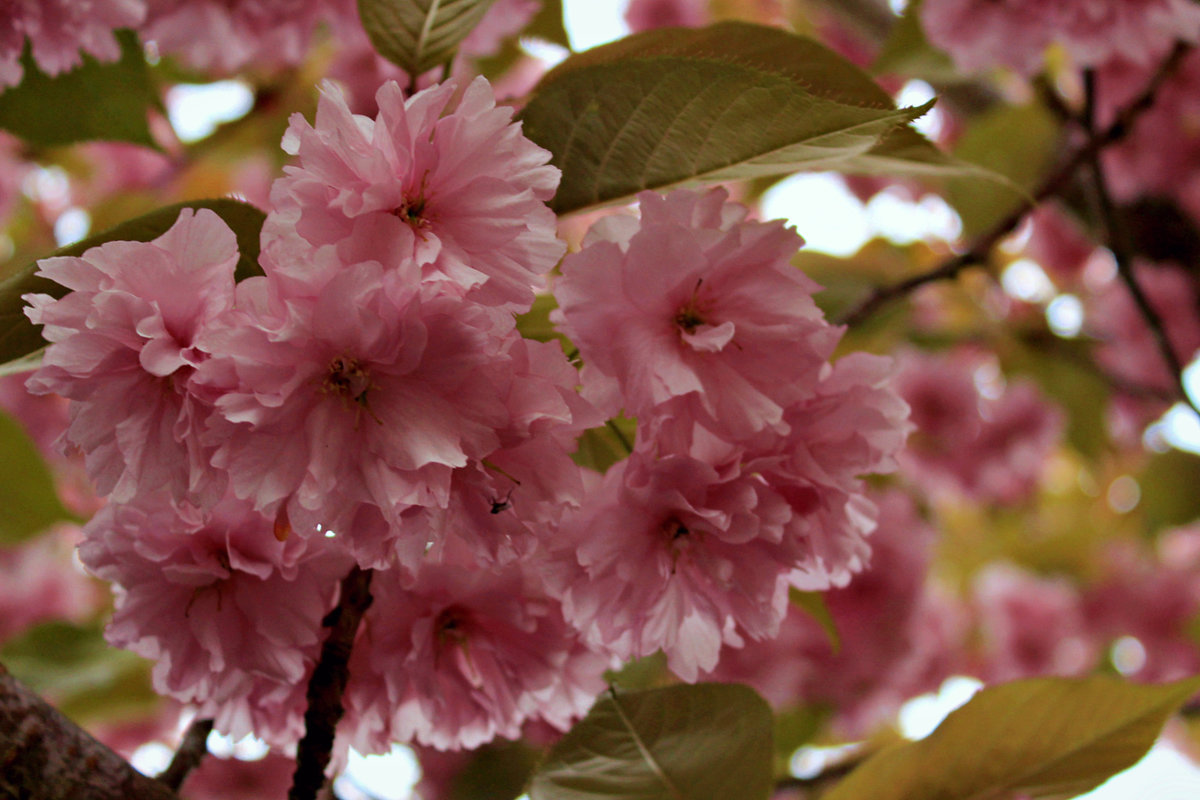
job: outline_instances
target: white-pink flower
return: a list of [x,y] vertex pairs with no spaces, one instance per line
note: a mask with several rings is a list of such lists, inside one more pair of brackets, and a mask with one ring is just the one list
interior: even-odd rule
[[374,260],[393,270],[416,263],[427,281],[436,281],[445,291],[491,305],[526,309],[566,247],[556,237],[556,218],[544,203],[554,195],[560,172],[548,164],[550,154],[524,137],[509,108],[497,107],[486,79],[478,78],[467,86],[454,112],[445,113],[457,87],[450,81],[407,97],[393,80],[384,84],[375,96],[380,110],[375,120],[352,114],[339,90],[328,84],[322,92],[314,126],[295,114],[282,145],[299,159],[272,188],[273,214],[264,231],[265,251],[276,263],[267,270],[319,286],[328,276],[275,251],[296,252],[296,236],[310,247],[334,245],[343,264]]
[[827,323],[810,297],[818,287],[789,262],[803,240],[781,223],[749,222],[745,206],[726,202],[725,190],[715,189],[705,193],[678,190],[664,197],[652,192],[640,193],[641,220],[623,216],[607,217],[592,227],[581,251],[565,258],[554,291],[560,307],[557,318],[589,367],[618,382],[627,412],[644,423],[664,414],[694,418],[716,434],[738,440],[768,428],[784,434],[783,409],[810,395],[841,333]]
[[216,448],[212,463],[228,471],[235,491],[269,514],[285,509],[294,529],[315,534],[318,525],[346,536],[346,544],[365,566],[388,563],[395,540],[406,533],[395,526],[401,512],[413,506],[447,506],[452,472],[500,447],[499,430],[508,426],[511,416],[497,388],[508,382],[505,337],[515,336],[508,316],[507,330],[501,330],[495,313],[452,297],[420,298],[410,286],[407,297],[396,295],[379,263],[365,262],[335,272],[318,298],[286,301],[281,317],[273,317],[255,295],[267,279],[238,286],[244,308],[230,314],[223,329],[209,339],[218,354],[202,368],[198,381],[217,396],[206,439]]
[[73,68],[82,62],[81,50],[103,61],[114,61],[120,56],[120,50],[113,33],[114,29],[134,27],[141,23],[146,13],[145,0],[94,0],[84,3],[73,0],[0,0],[0,81],[0,87],[15,85],[21,81],[24,72],[20,59],[26,40],[30,45],[33,58],[39,68],[51,76]]
[[254,682],[290,686],[301,681],[315,659],[324,634],[320,622],[332,604],[339,580],[350,569],[350,558],[322,540],[313,546],[297,536],[281,542],[273,534],[273,520],[256,513],[249,504],[229,497],[207,512],[173,504],[159,496],[129,505],[109,504],[88,523],[79,551],[82,562],[95,574],[115,584],[116,608],[105,634],[111,643],[155,660],[154,679],[156,690],[185,701],[222,703],[247,693]]
[[351,659],[351,683],[346,690],[347,726],[353,733],[352,745],[366,752],[386,751],[392,741],[411,741],[441,749],[475,748],[499,736],[516,739],[525,720],[542,718],[563,729],[584,713],[604,684],[601,675],[606,662],[580,644],[576,632],[564,621],[558,602],[544,595],[518,565],[489,572],[427,563],[411,582],[401,582],[398,572],[378,573],[372,587],[373,601]]
[[797,543],[783,535],[792,511],[786,502],[757,476],[740,472],[734,464],[719,471],[707,463],[681,455],[652,460],[636,454],[612,467],[578,513],[564,521],[560,538],[562,563],[551,583],[562,596],[566,616],[590,642],[625,660],[664,650],[671,669],[684,680],[694,681],[700,671],[714,668],[723,644],[740,648],[746,637],[758,639],[774,636],[786,610],[787,575],[799,556]]
[[88,471],[99,492],[125,502],[145,488],[166,487],[179,499],[197,492],[211,499],[220,487],[198,438],[208,407],[192,392],[191,377],[210,354],[200,342],[206,328],[232,305],[237,246],[234,234],[213,211],[184,209],[175,224],[152,242],[113,241],[88,250],[80,257],[58,257],[41,260],[38,274],[72,290],[59,300],[44,294],[25,295],[29,320],[43,326],[43,336],[50,342],[41,367],[26,383],[32,393],[55,392],[71,399],[71,422],[64,439],[84,452]]

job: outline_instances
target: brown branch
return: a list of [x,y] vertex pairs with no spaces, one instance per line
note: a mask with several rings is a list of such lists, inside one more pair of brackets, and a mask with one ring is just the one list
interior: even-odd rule
[[0,664],[0,796],[33,800],[178,800],[177,795],[157,781],[138,772],[120,756],[94,738],[18,681]]
[[202,760],[207,754],[207,740],[214,724],[212,719],[194,720],[186,731],[179,746],[167,768],[157,776],[156,780],[175,791],[179,790],[190,772],[199,766]]
[[1102,151],[1127,135],[1138,117],[1152,106],[1162,84],[1173,74],[1190,47],[1181,41],[1168,55],[1140,95],[1118,112],[1112,123],[1101,131],[1094,132],[1033,194],[1031,203],[1017,209],[975,240],[967,251],[947,260],[934,269],[891,285],[876,288],[859,304],[841,316],[838,323],[851,325],[861,322],[883,306],[928,283],[954,278],[967,267],[986,262],[991,250],[997,242],[1014,230],[1029,211],[1042,201],[1061,192],[1082,167],[1088,165]]
[[373,573],[355,566],[342,581],[339,604],[323,619],[323,625],[332,629],[323,645],[320,657],[308,684],[305,720],[305,734],[298,745],[297,765],[288,799],[293,800],[315,800],[325,782],[324,772],[330,760],[336,727],[344,712],[342,697],[349,677],[348,664],[354,640],[362,617],[371,604],[370,585]]
[[[1179,396],[1199,415],[1200,410],[1187,392],[1183,379],[1183,363],[1169,339],[1163,320],[1151,304],[1134,272],[1132,248],[1127,234],[1113,202],[1099,154],[1094,152],[1089,161],[1096,201],[1105,230],[1109,248],[1117,267],[1118,274],[1151,332],[1161,356],[1172,376],[1172,381]],[[1094,122],[1095,72],[1089,70],[1086,75],[1088,106],[1085,124],[1090,128]]]

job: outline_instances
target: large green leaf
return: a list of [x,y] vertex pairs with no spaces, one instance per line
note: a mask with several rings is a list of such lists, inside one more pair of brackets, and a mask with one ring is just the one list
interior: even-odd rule
[[414,77],[449,61],[462,41],[478,23],[494,0],[358,0],[359,13],[366,32],[378,52]]
[[520,115],[527,136],[550,151],[564,176],[552,205],[559,213],[622,200],[644,189],[659,189],[690,182],[713,182],[782,174],[804,169],[855,169],[855,160],[878,145],[887,133],[919,116],[926,108],[895,109],[889,96],[861,70],[817,42],[778,29],[739,22],[725,22],[701,29],[661,29],[644,32],[569,58],[541,79]]
[[1153,744],[1167,718],[1200,687],[1200,678],[1159,686],[1130,684],[1112,677],[1098,676],[1081,679],[1044,678],[1020,681],[984,689],[966,705],[949,715],[930,737],[892,747],[867,760],[822,800],[1001,800],[1020,793],[1035,798],[1066,798],[1091,790],[1112,775],[1135,764]]
[[14,544],[34,536],[56,522],[73,519],[72,515],[64,508],[58,496],[52,477],[36,447],[18,423],[7,415],[0,413],[0,510],[0,545]]
[[734,684],[680,685],[638,692],[611,692],[600,698],[588,715],[551,749],[546,761],[534,775],[529,793],[532,800],[598,800],[602,798],[637,798],[643,800],[766,800],[773,786],[772,714],[766,702],[748,687]]
[[155,147],[148,125],[147,112],[160,104],[136,35],[126,30],[116,34],[121,47],[121,59],[112,63],[102,63],[85,53],[82,66],[51,78],[37,68],[27,47],[22,59],[24,74],[21,84],[0,93],[0,127],[38,145],[53,146],[88,140],[115,140]]
[[[81,256],[86,250],[110,241],[149,241],[163,234],[173,225],[184,208],[207,208],[217,213],[236,234],[240,255],[236,270],[238,280],[263,273],[258,264],[259,237],[265,217],[262,211],[246,203],[230,199],[216,199],[184,202],[165,207],[126,222],[54,252],[49,256]],[[0,364],[24,357],[45,345],[39,329],[26,318],[21,296],[28,293],[44,293],[56,297],[62,297],[68,291],[58,283],[36,276],[37,266],[34,262],[0,283]]]

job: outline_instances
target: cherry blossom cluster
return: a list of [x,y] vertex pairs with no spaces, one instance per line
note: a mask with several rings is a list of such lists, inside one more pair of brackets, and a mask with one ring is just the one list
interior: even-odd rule
[[[150,242],[110,241],[79,256],[44,259],[38,272],[71,290],[62,299],[27,294],[28,314],[51,343],[27,387],[71,399],[66,445],[83,453],[88,473],[108,503],[88,524],[79,552],[84,565],[116,587],[109,641],[155,660],[155,687],[215,718],[219,730],[287,746],[301,734],[304,693],[342,577],[354,566],[373,571],[372,602],[353,650],[343,732],[361,752],[383,752],[396,740],[450,750],[517,735],[528,720],[564,729],[591,704],[607,666],[660,650],[685,681],[716,667],[721,649],[776,636],[787,611],[789,589],[842,586],[867,563],[877,513],[860,476],[891,470],[907,433],[907,406],[889,387],[890,361],[861,353],[830,362],[842,331],[827,324],[811,297],[818,287],[789,263],[802,240],[780,223],[756,223],[721,190],[639,195],[640,216],[614,214],[596,223],[580,251],[567,256],[548,206],[560,175],[480,78],[463,87],[451,81],[408,96],[393,82],[378,89],[376,117],[355,116],[337,88],[325,86],[312,124],[295,114],[282,144],[295,161],[274,184],[260,245],[263,275],[235,283],[236,235],[211,210],[184,210],[169,231]],[[633,452],[601,477],[571,460],[580,436],[621,411],[638,421]],[[554,287],[562,329],[579,349],[582,371],[556,343],[527,340],[516,327],[562,259]]]

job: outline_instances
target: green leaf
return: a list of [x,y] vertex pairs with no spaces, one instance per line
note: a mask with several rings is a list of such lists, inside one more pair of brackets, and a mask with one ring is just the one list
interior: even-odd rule
[[766,800],[773,787],[772,713],[764,700],[748,687],[734,684],[677,685],[640,692],[611,692],[601,697],[586,717],[552,748],[546,761],[534,775],[530,789],[531,800],[594,800],[623,797],[644,800]]
[[451,783],[448,796],[450,800],[513,800],[522,794],[536,763],[539,753],[525,743],[498,740],[470,753],[466,765],[457,771]]
[[1187,525],[1200,517],[1200,494],[1195,490],[1200,483],[1200,457],[1193,453],[1172,449],[1152,457],[1137,478],[1141,491],[1141,509],[1151,530],[1169,527]]
[[792,605],[804,611],[819,624],[829,638],[832,652],[836,655],[840,651],[841,643],[840,636],[835,623],[825,603],[823,593],[815,591],[802,591],[791,587],[789,591],[789,600]]
[[33,537],[55,523],[76,519],[63,506],[58,496],[52,476],[36,447],[19,424],[6,414],[0,412],[0,510],[0,545],[11,545]]
[[477,24],[494,0],[357,0],[360,17],[371,42],[380,54],[402,68],[414,78],[432,68],[446,63],[452,59],[458,46]]
[[47,697],[65,714],[78,722],[93,720],[113,721],[114,717],[147,711],[159,701],[150,684],[150,662],[132,653],[110,647],[103,637],[103,627],[98,622],[78,625],[62,621],[52,621],[37,625],[5,643],[0,651],[0,659],[13,675],[35,691]]
[[84,53],[82,65],[68,72],[52,77],[39,70],[32,58],[28,43],[22,58],[24,76],[21,84],[0,93],[0,127],[37,145],[54,146],[89,140],[115,140],[156,147],[148,126],[147,111],[160,105],[137,35],[129,31],[118,31],[117,38],[122,50],[117,62],[103,63]]
[[[254,206],[231,199],[216,199],[184,202],[165,207],[120,224],[103,232],[53,252],[48,256],[81,256],[86,250],[110,241],[150,241],[165,233],[177,220],[183,208],[207,208],[217,213],[236,234],[240,255],[235,274],[238,280],[263,273],[258,264],[259,238],[265,214]],[[24,313],[25,304],[21,296],[28,293],[45,293],[57,298],[67,293],[66,287],[36,275],[37,267],[36,261],[0,283],[0,364],[24,357],[45,346],[40,329],[29,321]]]
[[1080,679],[1040,678],[985,688],[966,705],[955,711],[928,738],[891,747],[868,759],[822,800],[1000,800],[1021,793],[1037,798],[1063,798],[1086,792],[1138,761],[1152,745],[1168,717],[1200,687],[1200,677],[1165,685],[1134,685],[1105,675]]
[[972,120],[956,145],[954,155],[959,159],[1003,176],[1020,191],[980,191],[977,181],[953,180],[948,182],[947,198],[962,220],[964,237],[969,238],[985,232],[1021,205],[1028,202],[1028,193],[1036,188],[1053,162],[1058,147],[1059,125],[1051,113],[1040,104],[1033,103],[1023,106],[1002,106]]
[[619,417],[607,422],[605,426],[586,430],[579,436],[577,449],[572,458],[576,464],[594,470],[603,474],[614,464],[628,456],[632,450],[636,432],[636,420]]
[[553,153],[552,162],[564,172],[552,206],[559,213],[623,200],[645,189],[661,189],[680,184],[746,179],[810,169],[853,169],[855,159],[874,148],[889,131],[921,115],[928,107],[895,110],[890,97],[857,67],[818,43],[775,28],[728,21],[701,29],[661,29],[644,32],[570,57],[542,78],[520,115],[526,136]]
[[900,18],[892,27],[871,69],[872,73],[878,75],[890,74],[922,79],[943,83],[958,83],[964,80],[963,73],[956,68],[951,58],[944,52],[936,48],[927,40],[919,20],[919,0],[908,3]]
[[570,49],[570,40],[565,28],[562,5],[562,0],[542,0],[539,10],[525,30],[526,34],[561,46]]

